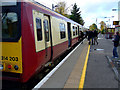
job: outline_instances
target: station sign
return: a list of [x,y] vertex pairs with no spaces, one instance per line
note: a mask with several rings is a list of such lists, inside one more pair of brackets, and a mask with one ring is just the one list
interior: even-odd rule
[[119,21],[113,21],[113,25],[119,25]]

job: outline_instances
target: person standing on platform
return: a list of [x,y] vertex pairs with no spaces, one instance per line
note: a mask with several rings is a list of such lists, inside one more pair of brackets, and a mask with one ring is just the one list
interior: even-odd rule
[[118,58],[117,48],[119,44],[119,40],[120,36],[119,37],[119,32],[116,32],[116,34],[113,41],[114,42],[113,53],[113,58]]
[[94,46],[96,41],[97,45],[98,45],[98,40],[97,42],[98,34],[98,33],[95,29],[94,32]]
[[86,39],[88,35],[88,30],[84,33],[86,33],[85,36]]
[[94,38],[94,31],[91,31],[91,34],[92,44],[93,46]]
[[92,36],[92,31],[89,30],[88,33],[88,43],[90,46],[91,42]]

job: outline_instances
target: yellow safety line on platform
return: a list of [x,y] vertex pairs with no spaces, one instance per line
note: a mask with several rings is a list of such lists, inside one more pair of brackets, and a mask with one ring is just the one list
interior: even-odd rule
[[79,89],[77,90],[82,90],[84,85],[85,78],[87,66],[88,58],[90,49],[90,45],[89,44],[88,51],[86,57],[86,58],[83,69],[82,74],[79,85]]

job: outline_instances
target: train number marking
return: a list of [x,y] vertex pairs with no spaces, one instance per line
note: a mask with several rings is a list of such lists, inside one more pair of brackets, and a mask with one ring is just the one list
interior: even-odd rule
[[1,56],[1,60],[5,60],[14,61],[18,61],[18,57],[11,57],[5,56]]
[[8,60],[8,57],[6,56],[1,56],[1,60]]
[[18,57],[9,57],[9,60],[12,61],[18,61]]

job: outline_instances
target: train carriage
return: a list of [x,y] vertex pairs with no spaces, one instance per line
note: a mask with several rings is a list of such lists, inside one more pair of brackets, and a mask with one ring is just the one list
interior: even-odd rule
[[105,35],[105,38],[110,39],[112,39],[115,31],[115,28],[107,28]]
[[16,0],[16,2],[5,2],[2,4],[2,37],[0,37],[2,41],[0,42],[1,50],[2,50],[0,64],[0,68],[2,71],[2,79],[5,80],[13,80],[21,82],[27,82],[29,79],[42,70],[47,63],[53,63],[56,58],[57,58],[67,50],[67,48],[71,47],[78,42],[78,38],[81,25],[57,13],[42,5],[41,4],[34,1],[27,1],[22,0],[21,2],[17,2],[18,1]]
[[115,28],[115,33],[118,32],[120,33],[120,25],[116,25]]

